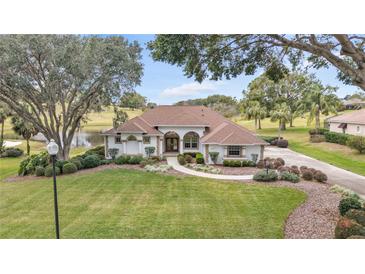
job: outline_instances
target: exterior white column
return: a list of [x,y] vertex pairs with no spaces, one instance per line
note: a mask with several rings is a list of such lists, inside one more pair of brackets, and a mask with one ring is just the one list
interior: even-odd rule
[[163,142],[163,138],[160,138],[160,156],[162,156],[164,151]]
[[138,142],[139,150],[139,154],[143,155],[142,146],[142,142],[140,139]]
[[180,139],[179,152],[181,155],[183,152],[183,141],[184,140]]
[[122,153],[125,154],[126,154],[126,142],[124,139],[122,142],[122,146],[123,150]]

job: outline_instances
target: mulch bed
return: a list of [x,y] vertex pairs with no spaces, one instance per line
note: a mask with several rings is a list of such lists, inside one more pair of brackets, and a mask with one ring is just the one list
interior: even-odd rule
[[221,165],[212,165],[216,168],[221,170],[223,175],[253,175],[260,170],[260,169],[253,167],[228,167]]
[[332,193],[329,189],[331,185],[314,182],[302,181],[296,184],[281,181],[272,185],[291,187],[303,191],[307,194],[307,200],[290,214],[286,222],[285,229],[285,238],[290,239],[334,239],[334,233],[337,222],[340,216],[339,213],[338,206],[341,199],[341,195],[336,193]]

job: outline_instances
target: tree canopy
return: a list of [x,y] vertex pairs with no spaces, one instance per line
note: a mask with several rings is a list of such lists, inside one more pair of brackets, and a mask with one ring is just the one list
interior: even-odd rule
[[68,35],[2,35],[0,39],[0,100],[6,103],[12,111],[31,124],[49,140],[54,138],[60,147],[59,157],[67,159],[74,133],[81,119],[90,111],[103,105],[108,105],[119,98],[122,92],[131,90],[140,83],[143,68],[141,62],[141,49],[137,42],[130,43],[122,37],[103,37]]
[[124,92],[120,99],[120,107],[135,109],[144,108],[146,105],[146,101],[147,101],[146,97],[145,97],[134,91],[126,91],[128,92]]
[[193,77],[200,82],[207,78],[214,80],[235,77],[242,74],[253,75],[260,67],[265,69],[271,75],[277,76],[286,72],[284,64],[289,62],[295,67],[301,65],[304,59],[315,68],[334,66],[338,71],[338,78],[347,84],[352,84],[365,90],[365,35],[347,35],[343,34],[329,35],[317,35],[313,34],[303,35],[281,35],[277,34],[257,35],[242,34],[234,35],[177,35],[157,35],[156,39],[148,44],[154,59],[183,67],[186,76]]

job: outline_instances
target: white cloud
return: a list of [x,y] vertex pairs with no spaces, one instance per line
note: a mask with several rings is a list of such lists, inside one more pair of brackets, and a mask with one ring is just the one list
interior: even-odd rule
[[181,97],[197,95],[203,93],[212,93],[217,91],[217,86],[221,84],[221,81],[215,82],[211,81],[207,81],[200,84],[198,82],[194,82],[181,85],[176,87],[170,88],[168,88],[164,90],[160,93],[160,97],[166,98],[175,97]]

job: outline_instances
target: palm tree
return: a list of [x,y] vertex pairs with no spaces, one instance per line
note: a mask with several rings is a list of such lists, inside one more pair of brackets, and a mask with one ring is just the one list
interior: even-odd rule
[[38,130],[31,125],[20,118],[13,116],[11,120],[11,122],[13,125],[12,129],[19,135],[21,136],[26,140],[27,144],[27,155],[30,155],[30,147],[29,142],[30,138],[38,133]]
[[324,88],[320,83],[315,83],[312,87],[311,91],[307,94],[302,104],[302,108],[309,112],[308,121],[307,119],[308,126],[315,119],[315,128],[318,130],[320,127],[320,115],[328,115],[331,113],[337,114],[337,109],[340,105],[340,101],[337,96],[332,93],[336,91],[336,88],[328,86]]
[[247,101],[246,104],[246,106],[244,106],[244,114],[247,119],[254,119],[255,121],[255,129],[261,129],[261,119],[265,118],[267,111],[266,107],[259,105],[261,104],[257,101]]
[[279,122],[278,131],[278,137],[280,140],[281,131],[284,127],[285,124],[290,121],[291,117],[291,113],[290,109],[286,103],[282,103],[275,105],[273,110],[270,112],[271,120],[271,121],[275,122],[277,121]]

